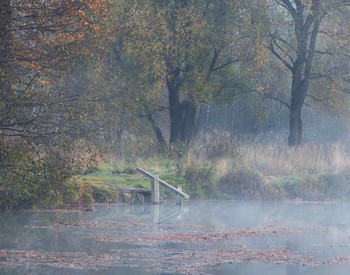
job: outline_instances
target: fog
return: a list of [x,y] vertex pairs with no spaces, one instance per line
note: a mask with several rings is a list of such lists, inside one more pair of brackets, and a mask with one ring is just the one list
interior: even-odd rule
[[[263,99],[260,101],[258,106],[250,106],[245,102],[238,99],[236,103],[229,106],[212,106],[204,108],[201,112],[198,118],[198,124],[203,126],[199,131],[202,134],[216,133],[218,136],[223,135],[230,137],[233,141],[238,140],[245,142],[256,142],[280,145],[287,144],[287,139],[289,132],[289,111],[286,107],[274,102],[270,99]],[[316,106],[305,106],[302,116],[303,124],[303,141],[307,144],[329,144],[338,142],[348,144],[349,138],[350,115],[348,112],[340,114],[332,113],[331,111],[323,110]],[[260,112],[255,108],[260,108]]]
[[[252,1],[183,1],[77,0],[73,1],[39,0],[23,1],[1,0],[0,8],[0,274],[44,273],[105,274],[318,274],[346,274],[350,263],[350,169],[350,115],[349,104],[350,78],[349,1],[256,0]],[[134,204],[157,185],[155,174],[190,195],[191,199],[181,207],[174,204],[171,196],[161,190],[162,204]],[[138,166],[150,171],[152,183],[136,174]]]
[[96,205],[94,212],[73,212],[63,211],[0,213],[0,219],[8,222],[2,223],[1,230],[0,253],[1,257],[0,268],[2,274],[44,273],[57,274],[64,272],[78,274],[251,274],[331,274],[347,274],[350,261],[349,255],[350,215],[350,203],[259,202],[249,201],[193,201],[185,204],[182,208],[171,203],[159,205]]

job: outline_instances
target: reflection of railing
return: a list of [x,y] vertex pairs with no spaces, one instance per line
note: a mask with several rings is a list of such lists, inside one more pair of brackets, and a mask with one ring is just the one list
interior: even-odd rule
[[151,199],[152,203],[159,204],[160,200],[159,185],[161,184],[165,187],[175,192],[183,198],[188,199],[189,199],[190,196],[182,191],[182,188],[180,187],[177,188],[164,181],[160,179],[158,174],[152,174],[140,168],[137,168],[137,171],[151,180]]
[[[181,219],[183,213],[187,213],[189,210],[189,208],[187,206],[186,208],[180,207],[178,209],[171,214],[170,214],[165,217],[161,219],[158,216],[158,221],[157,221],[160,225],[160,223],[164,223],[175,218],[177,219]],[[153,206],[155,207],[159,207],[159,205],[157,206]],[[155,219],[156,218],[152,219],[155,220]]]

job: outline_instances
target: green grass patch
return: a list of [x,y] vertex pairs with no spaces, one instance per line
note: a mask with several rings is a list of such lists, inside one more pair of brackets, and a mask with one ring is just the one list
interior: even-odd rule
[[120,186],[135,187],[139,187],[147,189],[150,189],[150,181],[144,178],[139,175],[121,174],[114,174],[110,172],[105,172],[99,171],[91,174],[83,175],[76,175],[74,178],[80,182],[87,184],[112,184]]

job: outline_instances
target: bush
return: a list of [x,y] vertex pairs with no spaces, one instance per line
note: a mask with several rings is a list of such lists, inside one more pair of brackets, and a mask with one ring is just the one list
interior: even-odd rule
[[119,194],[118,190],[97,186],[92,186],[93,193],[92,193],[94,201],[98,203],[114,203],[119,201]]
[[260,173],[254,171],[244,170],[238,170],[229,173],[225,176],[219,181],[218,186],[221,192],[232,198],[239,199],[269,200],[282,199],[284,195],[278,187],[270,182]]
[[[73,169],[71,161],[60,148],[50,148],[46,151],[44,147],[37,147],[22,142],[15,142],[3,149],[2,161],[0,168],[0,209],[31,208],[44,208],[60,206],[65,203],[61,195],[75,184],[69,182]],[[78,198],[69,198],[69,201],[74,201]]]
[[186,171],[184,176],[187,182],[188,182],[187,187],[188,192],[195,197],[202,198],[218,198],[218,189],[216,183],[216,175],[213,167],[209,165],[205,166],[194,166],[188,167]]

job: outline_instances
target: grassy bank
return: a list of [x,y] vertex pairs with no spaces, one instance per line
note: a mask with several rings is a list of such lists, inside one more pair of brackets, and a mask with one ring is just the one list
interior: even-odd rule
[[[175,186],[179,186],[194,199],[242,199],[265,200],[307,200],[311,201],[336,200],[348,200],[350,196],[350,165],[349,148],[341,144],[323,145],[304,145],[293,148],[277,145],[231,143],[223,139],[184,146],[171,146],[160,148],[156,146],[146,146],[137,142],[129,142],[116,151],[108,150],[98,154],[96,149],[92,155],[84,155],[80,157],[82,165],[77,166],[77,169],[66,169],[66,158],[62,157],[61,165],[57,166],[57,161],[47,162],[34,162],[32,167],[17,164],[17,173],[4,172],[0,177],[4,189],[0,189],[0,209],[43,208],[82,207],[97,202],[129,202],[136,198],[124,190],[131,187],[150,189],[150,181],[137,173],[135,168],[140,167],[153,173],[158,173],[160,178]],[[172,198],[172,194],[161,188],[161,198]],[[41,171],[49,171],[43,177]],[[11,185],[6,182],[17,183]]]
[[[206,144],[196,144],[186,148],[170,148],[166,154],[155,153],[148,157],[141,157],[131,154],[126,157],[109,156],[92,166],[83,173],[77,176],[78,182],[95,186],[101,183],[150,188],[148,180],[143,178],[134,171],[138,166],[155,173],[159,173],[161,178],[176,186],[181,186],[192,198],[213,199],[250,199],[273,200],[346,200],[350,198],[350,159],[347,147],[337,144],[324,146],[307,145],[291,148],[284,146],[256,144],[233,144],[226,142],[217,142]],[[169,194],[163,192],[162,196],[167,197]]]

